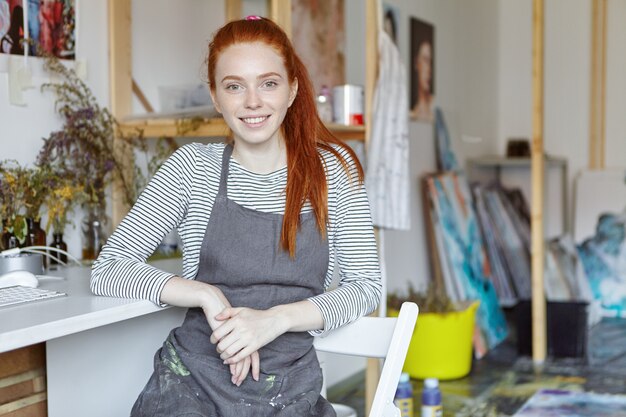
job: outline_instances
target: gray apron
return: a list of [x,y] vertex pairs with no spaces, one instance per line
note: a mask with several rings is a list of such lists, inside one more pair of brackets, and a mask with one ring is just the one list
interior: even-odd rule
[[[190,308],[182,325],[172,331],[162,347],[155,355],[154,372],[130,413],[133,417],[146,416],[170,417],[175,416],[232,417],[291,416],[336,416],[329,403],[321,396],[322,374],[313,345],[313,338],[307,332],[291,332],[283,334],[259,350],[261,371],[258,383],[249,375],[239,387],[232,384],[229,367],[223,364],[215,347],[209,340],[212,331],[201,308]],[[218,287],[233,306],[264,310],[276,305],[296,302],[321,293],[328,266],[328,245],[319,232],[313,212],[301,214],[294,260],[280,247],[280,238],[283,215],[273,213],[264,213],[243,207],[227,198],[227,180],[232,146],[227,146],[223,153],[219,190],[211,214],[201,248],[198,273],[195,279]]]

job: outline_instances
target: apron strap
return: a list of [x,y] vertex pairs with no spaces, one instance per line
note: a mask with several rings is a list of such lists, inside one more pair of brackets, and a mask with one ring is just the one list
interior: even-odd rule
[[229,170],[229,163],[233,150],[232,144],[227,144],[224,149],[222,157],[221,173],[218,193],[216,198],[227,198],[227,182]]

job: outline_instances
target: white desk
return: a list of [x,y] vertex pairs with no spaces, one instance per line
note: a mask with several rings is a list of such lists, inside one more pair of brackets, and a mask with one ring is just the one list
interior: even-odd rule
[[[170,330],[182,322],[186,309],[174,308],[162,309],[147,301],[143,301],[94,296],[89,289],[90,268],[69,268],[58,272],[68,278],[61,280],[41,280],[40,288],[63,291],[69,296],[18,306],[0,308],[0,353],[41,342],[46,342],[48,409],[48,417],[107,417],[128,416],[132,405],[151,374],[154,353],[162,344]],[[180,273],[180,261],[158,262],[159,267],[176,273]]]

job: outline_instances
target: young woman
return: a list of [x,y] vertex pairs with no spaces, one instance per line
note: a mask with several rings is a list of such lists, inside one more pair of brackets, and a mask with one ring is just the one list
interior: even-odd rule
[[[316,112],[313,90],[306,71],[284,32],[275,24],[265,18],[251,17],[230,23],[218,30],[209,46],[208,77],[215,106],[233,132],[233,144],[185,145],[168,159],[107,243],[93,267],[91,286],[95,294],[149,299],[156,303],[190,307],[182,325],[173,330],[154,358],[155,371],[133,408],[132,416],[284,416],[335,415],[329,404],[319,396],[323,380],[311,337],[344,325],[374,310],[379,302],[381,286],[377,254],[361,167],[352,151],[325,129]],[[176,226],[183,242],[183,278],[159,270],[144,263],[165,235]],[[335,290],[324,292],[331,283],[336,263],[341,281]]]

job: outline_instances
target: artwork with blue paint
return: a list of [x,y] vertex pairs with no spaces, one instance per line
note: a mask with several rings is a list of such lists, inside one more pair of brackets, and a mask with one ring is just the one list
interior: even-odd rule
[[613,316],[626,317],[626,213],[604,213],[599,216],[595,235],[582,242],[578,247],[578,252],[595,298],[600,301],[604,316]]
[[462,288],[466,300],[480,300],[480,306],[477,313],[477,323],[480,328],[481,340],[475,340],[475,350],[478,358],[505,339],[508,333],[508,328],[493,285],[490,279],[490,268],[480,233],[467,182],[463,175],[455,173],[446,173],[440,175],[430,176],[427,180],[427,190],[430,203],[432,226],[436,235],[441,236],[444,250],[439,250],[438,258],[447,267],[441,269],[452,276],[443,278],[445,282],[456,281]]
[[601,394],[586,392],[581,392],[561,390],[550,390],[544,389],[536,392],[518,412],[514,414],[514,417],[555,417],[559,416],[578,417],[607,417],[622,416],[626,415],[626,396]]
[[458,171],[459,167],[454,153],[451,147],[449,133],[444,118],[442,110],[438,107],[435,110],[435,141],[437,161],[437,167],[439,171]]

